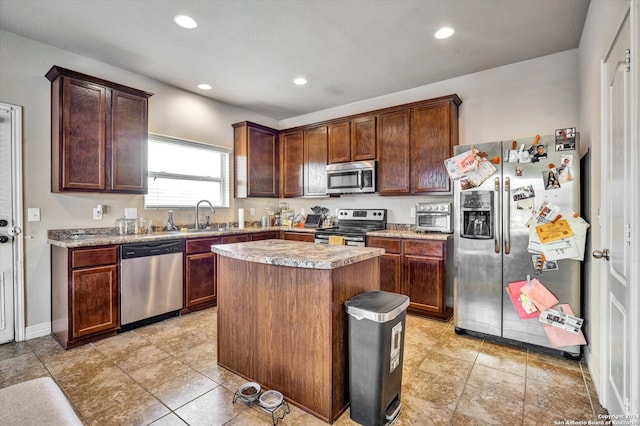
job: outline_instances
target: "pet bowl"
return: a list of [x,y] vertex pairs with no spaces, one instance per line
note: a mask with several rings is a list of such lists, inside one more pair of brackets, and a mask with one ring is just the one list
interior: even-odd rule
[[261,406],[267,409],[272,409],[280,405],[283,401],[283,395],[279,392],[274,390],[270,390],[263,393],[259,401]]
[[254,382],[247,382],[240,386],[238,393],[241,399],[247,402],[252,402],[258,399],[259,393],[260,395],[261,388],[259,384]]

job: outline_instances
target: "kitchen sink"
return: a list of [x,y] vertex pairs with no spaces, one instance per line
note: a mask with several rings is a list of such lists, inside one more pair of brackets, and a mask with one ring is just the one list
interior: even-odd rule
[[94,239],[98,236],[94,234],[72,234],[74,235],[70,235],[69,239],[74,240],[81,240]]

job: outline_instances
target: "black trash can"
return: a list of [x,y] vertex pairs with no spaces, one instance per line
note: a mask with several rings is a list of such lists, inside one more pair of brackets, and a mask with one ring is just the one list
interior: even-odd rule
[[401,406],[401,388],[406,310],[409,304],[409,297],[399,294],[377,290],[359,294],[345,301],[345,308],[348,315],[348,353],[350,412],[351,419],[365,426],[382,426],[395,419],[400,412]]

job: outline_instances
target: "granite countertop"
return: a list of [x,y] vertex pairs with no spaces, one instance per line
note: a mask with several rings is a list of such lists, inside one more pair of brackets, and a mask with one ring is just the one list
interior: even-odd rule
[[119,244],[159,241],[177,239],[186,239],[208,237],[212,237],[283,230],[288,231],[314,233],[316,229],[306,228],[295,228],[280,226],[274,226],[270,227],[254,227],[218,229],[202,230],[195,232],[168,231],[143,234],[137,234],[119,235],[115,233],[115,228],[108,228],[52,230],[48,231],[48,238],[47,242],[51,245],[66,248],[71,248]]
[[235,259],[266,264],[313,269],[334,269],[373,258],[384,254],[384,249],[379,248],[359,247],[340,245],[330,245],[284,240],[263,240],[258,241],[218,245],[213,245],[211,249],[217,254]]
[[[237,227],[222,229],[201,230],[197,232],[190,232],[170,231],[139,234],[118,235],[114,228],[64,229],[48,231],[48,244],[65,248],[71,248],[133,243],[158,241],[176,239],[185,239],[222,236],[273,231],[285,231],[305,233],[314,233],[317,229],[280,226],[264,227],[251,226],[241,229]],[[414,239],[445,240],[453,238],[453,234],[430,233],[419,233],[409,229],[387,229],[387,230],[367,232],[367,236]]]

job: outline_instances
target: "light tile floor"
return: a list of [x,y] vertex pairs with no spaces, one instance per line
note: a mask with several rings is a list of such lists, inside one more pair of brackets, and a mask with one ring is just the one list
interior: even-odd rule
[[[232,403],[234,393],[245,380],[216,365],[216,309],[212,308],[151,325],[66,351],[50,336],[0,346],[0,388],[41,376],[52,376],[66,394],[85,423],[92,425],[272,425],[271,416],[258,408]],[[597,414],[607,412],[599,405],[589,373],[584,364],[520,349],[497,345],[477,338],[457,336],[453,329],[453,322],[443,323],[407,314],[404,355],[402,394],[403,409],[395,425],[552,425],[559,420],[597,420]],[[278,425],[321,425],[326,424],[291,405],[291,411]],[[342,426],[357,425],[350,419],[348,409],[335,424]]]

